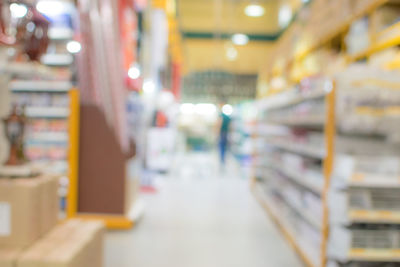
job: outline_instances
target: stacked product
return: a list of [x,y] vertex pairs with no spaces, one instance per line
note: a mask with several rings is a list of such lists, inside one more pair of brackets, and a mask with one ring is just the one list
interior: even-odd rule
[[[400,260],[398,253],[400,230],[400,148],[398,140],[400,117],[398,110],[400,103],[400,95],[394,86],[398,83],[398,73],[379,70],[363,65],[351,67],[337,77],[337,99],[338,103],[337,124],[340,135],[358,135],[358,143],[352,142],[353,146],[348,145],[346,150],[342,148],[336,156],[329,203],[330,217],[330,236],[328,246],[328,254],[330,259],[335,262],[332,266],[350,266],[351,261],[356,266],[364,266],[365,262],[373,262],[377,265],[370,266],[391,266]],[[359,141],[364,139],[365,143]]]
[[76,10],[73,1],[64,1],[56,0],[51,3],[37,1],[36,8],[46,19],[49,23],[47,34],[49,41],[42,55],[38,58],[39,63],[34,64],[33,70],[27,68],[33,63],[24,62],[15,55],[10,57],[10,62],[18,62],[10,72],[12,73],[9,89],[12,95],[12,104],[24,110],[27,121],[24,139],[24,148],[27,159],[45,168],[47,172],[60,174],[64,176],[59,190],[61,201],[65,203],[68,187],[68,165],[69,133],[70,97],[69,93],[73,86],[72,81],[73,77],[74,57],[71,53],[79,52],[79,44],[71,41],[74,36]]
[[[288,97],[286,102],[273,102],[279,95],[263,100],[261,104],[263,117],[260,121],[259,132],[256,144],[255,174],[259,182],[258,191],[270,212],[290,237],[309,266],[317,266],[327,258],[332,266],[366,266],[365,261],[378,264],[391,263],[400,261],[398,253],[400,230],[400,188],[398,177],[400,177],[399,114],[400,96],[396,87],[398,72],[380,71],[364,65],[350,67],[336,77],[334,83],[314,83],[316,92],[321,92],[321,85],[328,96],[315,93],[313,98],[304,96],[302,85],[282,94]],[[310,123],[298,114],[302,106],[315,106],[322,107],[319,115],[321,121]],[[333,161],[335,165],[331,177],[330,168]]]
[[[325,119],[325,104],[324,97],[332,85],[322,78],[316,78],[303,83],[289,91],[277,95],[260,103],[262,117],[260,123],[267,126],[259,127],[258,141],[255,145],[259,147],[256,158],[258,179],[261,183],[260,194],[273,217],[284,229],[286,233],[300,251],[303,257],[310,266],[319,266],[322,260],[321,247],[324,241],[323,236],[323,189],[326,182],[322,171],[324,159],[327,153],[324,145],[325,139],[323,134]],[[317,115],[319,120],[310,117],[315,113],[308,112],[316,108],[321,110]]]
[[32,178],[0,178],[0,267],[52,266],[78,267],[89,266],[98,267],[102,266],[102,235],[103,227],[101,223],[77,221],[73,220],[57,226],[59,210],[58,199],[58,177],[50,175],[42,175]]

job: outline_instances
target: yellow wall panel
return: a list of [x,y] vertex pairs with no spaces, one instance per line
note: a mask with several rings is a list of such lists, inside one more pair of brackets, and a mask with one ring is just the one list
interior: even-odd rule
[[180,0],[178,3],[178,13],[181,29],[182,31],[203,32],[213,32],[217,31],[224,32],[239,32],[261,34],[270,34],[275,33],[279,30],[278,23],[278,15],[279,1],[263,1],[259,2],[265,7],[265,16],[255,18],[246,16],[244,13],[245,8],[251,1],[243,1],[219,0],[221,4],[218,6],[217,1],[209,0]]
[[268,57],[270,52],[272,51],[273,43],[252,41],[245,46],[234,46],[238,53],[237,57],[235,61],[229,61],[226,55],[226,51],[229,46],[231,46],[230,42],[226,40],[199,40],[189,39],[184,41],[183,46],[183,50],[185,61],[185,72],[187,73],[199,71],[214,70],[221,70],[233,72],[239,74],[257,74],[261,68],[265,65],[265,62]]

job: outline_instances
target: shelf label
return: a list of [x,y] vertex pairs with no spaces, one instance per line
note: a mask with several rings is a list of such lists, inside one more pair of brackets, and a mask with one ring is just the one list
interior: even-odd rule
[[0,202],[0,237],[3,236],[10,236],[11,234],[11,207],[9,203],[5,202]]

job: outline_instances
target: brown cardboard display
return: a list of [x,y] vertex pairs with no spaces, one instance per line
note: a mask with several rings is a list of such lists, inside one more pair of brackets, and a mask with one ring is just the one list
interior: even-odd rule
[[58,209],[57,183],[58,179],[50,175],[43,175],[33,178],[10,179],[4,178],[0,179],[0,204],[7,207],[10,212],[3,213],[1,218],[0,227],[4,228],[4,224],[9,224],[9,230],[4,232],[4,229],[0,229],[0,247],[11,247],[22,248],[30,245],[50,229],[57,223]]
[[103,262],[102,258],[103,252],[103,241],[104,227],[103,223],[95,221],[86,221],[74,219],[56,227],[48,234],[36,243],[21,255],[17,263],[17,267],[99,267],[103,266]]
[[8,248],[1,248],[0,251],[0,267],[15,267],[17,259],[21,252],[20,249]]

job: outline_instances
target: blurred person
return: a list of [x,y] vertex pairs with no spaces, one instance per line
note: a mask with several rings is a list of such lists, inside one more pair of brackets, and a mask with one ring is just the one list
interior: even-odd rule
[[231,122],[231,117],[223,111],[223,104],[221,104],[220,107],[221,113],[220,111],[220,116],[218,125],[219,135],[219,142],[218,144],[219,152],[221,167],[223,168],[225,167],[226,159],[226,153],[229,147],[229,134]]

